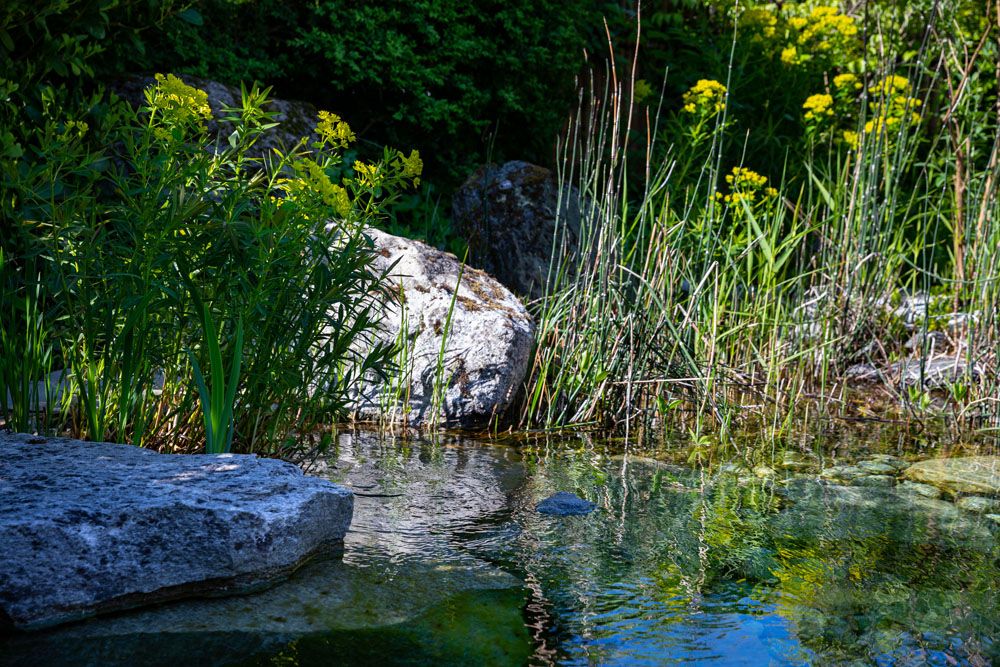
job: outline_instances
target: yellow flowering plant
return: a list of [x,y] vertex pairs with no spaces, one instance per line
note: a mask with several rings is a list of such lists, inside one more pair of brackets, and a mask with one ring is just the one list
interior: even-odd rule
[[682,134],[686,135],[689,145],[694,149],[704,145],[713,134],[724,130],[723,115],[726,108],[728,91],[722,83],[709,79],[702,79],[683,94],[681,111],[677,120]]
[[314,130],[320,139],[320,146],[328,146],[335,149],[345,149],[356,140],[356,136],[347,123],[336,114],[321,109],[318,113],[319,121]]
[[860,48],[860,44],[857,38],[858,27],[854,18],[841,12],[838,7],[826,5],[813,6],[806,14],[793,16],[787,20],[787,42],[781,53],[781,62],[789,66],[803,66],[813,63],[818,63],[824,66],[843,63],[854,59]]
[[725,109],[727,90],[724,85],[715,80],[701,79],[683,95],[683,112],[701,118],[711,118],[720,113]]
[[208,103],[207,93],[185,83],[173,74],[164,75],[157,73],[154,78],[156,83],[145,90],[144,94],[147,102],[148,123],[159,140],[181,140],[190,134],[200,134],[206,132],[206,122],[212,119],[212,111]]
[[[420,154],[393,152],[371,166],[382,177],[376,199],[346,171],[341,152],[356,138],[348,124],[330,112],[317,118],[316,140],[302,139],[280,150],[250,151],[260,137],[279,122],[267,108],[267,93],[254,86],[233,108],[209,109],[208,94],[167,73],[154,78],[140,110],[112,97],[101,114],[47,119],[34,131],[45,136],[36,170],[21,169],[10,157],[0,162],[12,194],[2,202],[4,227],[2,254],[20,261],[46,256],[40,301],[53,308],[50,358],[59,358],[80,402],[58,417],[73,436],[146,445],[287,454],[320,425],[345,417],[351,389],[363,373],[381,373],[391,366],[391,346],[377,342],[375,334],[387,291],[367,229],[378,221],[384,202],[420,177]],[[62,99],[49,94],[43,114],[60,112]],[[167,380],[155,393],[151,382],[157,368]],[[61,173],[56,207],[49,184]],[[3,274],[8,285],[20,277]]]
[[869,105],[872,117],[865,125],[865,133],[879,133],[884,130],[888,132],[906,126],[916,126],[920,121],[919,111],[923,100],[910,96],[911,86],[909,79],[900,75],[892,74],[881,79],[868,88],[872,100]]
[[340,167],[343,160],[339,151],[348,148],[357,138],[349,124],[336,114],[326,111],[319,111],[315,133],[320,139],[312,145],[317,149],[313,154],[302,153],[289,163],[293,176],[278,179],[285,205],[297,204],[305,200],[324,206],[338,219],[347,220],[356,215],[377,217],[395,193],[404,188],[419,186],[423,165],[419,152],[414,150],[408,154],[386,147],[381,161],[370,162],[357,159],[352,162],[346,175]]
[[[821,93],[810,95],[802,105],[803,112],[802,116],[807,135],[812,138],[828,138],[853,150],[861,146],[862,134],[876,136],[892,143],[903,128],[917,125],[920,121],[921,99],[911,96],[911,84],[908,78],[897,74],[892,74],[876,80],[866,87],[859,76],[848,72],[834,76],[832,82],[832,93]],[[860,93],[867,92],[869,101],[867,119],[859,129]]]
[[751,169],[736,166],[725,177],[729,192],[724,194],[720,191],[716,192],[714,196],[716,200],[728,206],[735,216],[740,216],[744,211],[743,204],[753,207],[766,203],[776,198],[778,193],[776,189],[767,185],[768,178]]

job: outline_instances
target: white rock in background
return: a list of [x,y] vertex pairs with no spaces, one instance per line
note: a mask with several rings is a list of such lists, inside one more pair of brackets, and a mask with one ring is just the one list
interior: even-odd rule
[[0,623],[22,628],[44,627],[100,613],[212,592],[238,592],[284,577],[308,557],[342,543],[352,517],[353,497],[350,491],[328,481],[306,476],[290,463],[248,455],[166,455],[131,446],[0,433]]
[[383,270],[395,264],[391,279],[399,301],[387,307],[381,340],[390,341],[403,340],[405,347],[399,376],[388,384],[370,381],[361,386],[355,405],[356,417],[365,420],[383,419],[415,425],[436,422],[469,427],[486,425],[494,415],[500,416],[516,396],[527,372],[533,343],[534,325],[529,312],[515,295],[485,272],[469,267],[462,268],[456,257],[420,242],[393,236],[375,229],[369,231],[378,253],[378,269]]

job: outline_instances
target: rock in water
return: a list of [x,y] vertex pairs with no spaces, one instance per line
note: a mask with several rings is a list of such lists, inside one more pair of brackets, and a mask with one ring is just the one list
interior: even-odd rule
[[980,456],[932,459],[919,462],[907,468],[904,474],[908,479],[933,485],[951,494],[967,494],[993,496],[1000,496],[1000,456]]
[[100,613],[211,592],[240,592],[284,577],[308,557],[341,544],[352,518],[353,498],[349,491],[326,480],[308,477],[290,463],[247,455],[165,455],[126,445],[0,434],[0,619],[19,628],[43,627]]
[[414,425],[435,422],[471,427],[486,425],[493,416],[500,416],[513,400],[527,372],[535,328],[530,314],[513,294],[483,271],[462,266],[455,256],[421,243],[371,229],[369,233],[377,249],[377,270],[391,269],[392,290],[399,298],[385,310],[381,340],[402,342],[404,349],[398,358],[402,369],[389,383],[369,379],[359,390],[354,409],[360,419],[375,420],[382,418]]
[[572,493],[566,492],[558,492],[537,503],[536,510],[540,513],[562,516],[581,515],[591,513],[596,507],[594,503],[583,499]]
[[550,170],[522,161],[512,161],[499,166],[487,165],[474,172],[453,196],[453,221],[457,230],[469,243],[471,264],[486,271],[519,295],[535,298],[543,296],[553,256],[553,243],[557,230],[560,235],[555,245],[557,255],[572,256],[576,252],[579,241],[581,218],[579,195],[574,188],[567,188],[560,199],[558,179]]

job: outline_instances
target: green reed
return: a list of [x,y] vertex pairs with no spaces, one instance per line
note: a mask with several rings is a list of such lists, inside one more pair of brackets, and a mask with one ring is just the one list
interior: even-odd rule
[[[891,370],[901,356],[900,326],[891,309],[902,295],[925,290],[947,294],[952,308],[971,315],[958,333],[958,356],[969,364],[946,399],[961,402],[954,411],[968,427],[997,423],[997,291],[1000,218],[996,196],[998,136],[989,137],[990,157],[963,173],[964,208],[942,193],[941,179],[927,164],[947,165],[954,155],[948,138],[905,124],[865,132],[866,113],[880,113],[878,101],[865,98],[859,119],[860,144],[855,148],[817,139],[802,157],[789,156],[777,194],[722,165],[722,146],[731,140],[724,110],[698,136],[700,148],[655,145],[661,116],[632,103],[634,81],[619,81],[612,70],[603,89],[593,82],[560,145],[560,192],[584,213],[578,248],[556,247],[546,295],[537,308],[538,344],[521,421],[534,425],[597,424],[630,432],[682,427],[697,436],[707,428],[725,433],[750,423],[777,433],[810,416],[835,417],[849,413],[846,369],[868,363],[882,370],[886,383],[877,391],[912,416],[919,412]],[[894,58],[867,63],[875,77],[896,73]],[[942,257],[941,240],[957,232],[956,250]],[[920,57],[931,58],[947,44],[930,41]],[[690,165],[691,154],[703,155],[700,168]],[[931,318],[919,322],[926,333]]]

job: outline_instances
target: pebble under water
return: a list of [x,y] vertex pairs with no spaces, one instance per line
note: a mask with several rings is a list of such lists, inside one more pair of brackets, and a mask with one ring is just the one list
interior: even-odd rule
[[[763,479],[742,462],[706,467],[668,463],[580,437],[507,446],[457,438],[433,442],[359,433],[341,436],[333,452],[313,463],[309,471],[350,487],[356,494],[354,520],[341,556],[309,563],[287,582],[269,590],[240,597],[186,601],[0,641],[0,664],[328,665],[332,664],[801,665],[1000,665],[1000,525],[988,515],[964,510],[947,500],[925,497],[900,486],[847,486],[789,466]],[[596,503],[597,510],[577,517],[540,514],[535,505],[560,490]]]

